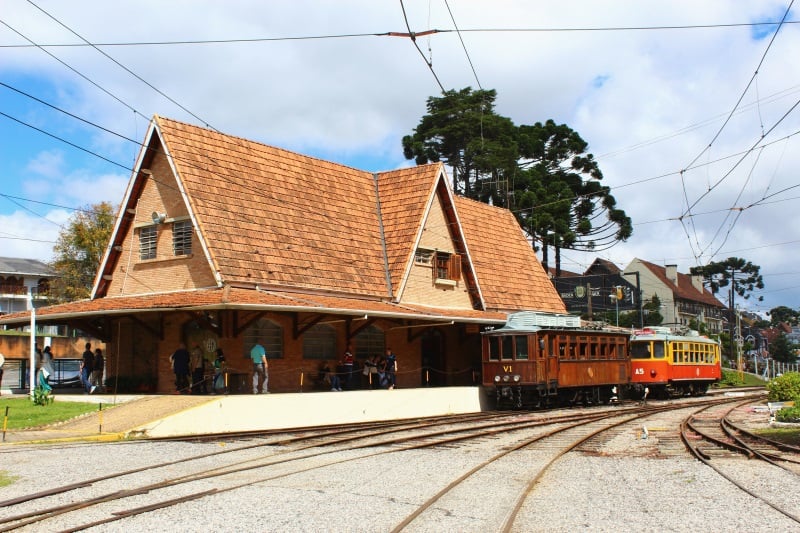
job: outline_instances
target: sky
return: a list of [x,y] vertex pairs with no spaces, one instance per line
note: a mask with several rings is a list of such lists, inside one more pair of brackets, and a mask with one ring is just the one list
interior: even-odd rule
[[[401,138],[411,133],[426,111],[427,98],[467,87],[497,90],[496,111],[518,125],[553,120],[577,131],[588,144],[618,205],[633,220],[633,234],[627,241],[597,253],[562,252],[562,269],[581,273],[598,257],[624,268],[635,257],[687,273],[691,267],[738,256],[758,265],[766,286],[748,299],[735,298],[741,308],[761,313],[778,306],[800,308],[800,267],[794,261],[800,251],[800,82],[800,14],[790,1],[756,0],[565,0],[560,2],[427,0],[381,1],[230,0],[118,1],[2,0],[0,26],[0,256],[49,260],[61,227],[79,208],[103,201],[120,203],[151,116],[156,114],[370,171],[392,170],[413,164],[402,156]],[[440,32],[411,38],[386,33],[410,33],[436,29]]]

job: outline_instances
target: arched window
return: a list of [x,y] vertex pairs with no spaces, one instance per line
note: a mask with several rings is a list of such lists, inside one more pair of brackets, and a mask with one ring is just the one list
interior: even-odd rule
[[243,338],[245,355],[249,355],[251,349],[255,344],[260,342],[265,349],[268,359],[283,358],[283,328],[278,324],[268,319],[262,318],[249,326],[244,332]]
[[373,325],[370,325],[359,332],[354,339],[355,355],[357,359],[363,359],[374,356],[382,356],[384,352],[385,340],[384,332],[379,328]]
[[303,336],[303,357],[306,359],[318,359],[322,360],[331,359],[336,359],[336,332],[334,328],[325,324],[317,324],[305,332]]

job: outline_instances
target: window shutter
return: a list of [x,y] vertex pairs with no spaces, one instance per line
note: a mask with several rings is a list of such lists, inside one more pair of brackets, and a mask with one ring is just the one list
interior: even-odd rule
[[448,278],[456,281],[460,280],[461,276],[461,256],[458,254],[453,254],[450,258],[448,268]]

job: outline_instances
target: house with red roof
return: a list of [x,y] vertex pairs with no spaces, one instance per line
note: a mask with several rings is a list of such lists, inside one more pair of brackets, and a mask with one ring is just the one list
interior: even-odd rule
[[644,301],[651,300],[656,295],[661,303],[660,313],[664,317],[663,324],[688,326],[692,319],[706,324],[710,333],[718,333],[723,331],[725,323],[723,319],[725,307],[703,284],[701,276],[678,273],[676,265],[662,266],[636,258],[623,271],[628,275],[638,272],[640,287]]
[[[566,309],[511,212],[454,195],[442,163],[376,173],[368,172],[157,116],[151,122],[117,216],[111,238],[98,271],[90,299],[35,309],[37,323],[70,324],[107,342],[107,384],[143,382],[159,393],[176,390],[169,358],[180,342],[201,353],[208,366],[218,346],[226,354],[232,380],[248,390],[249,351],[257,341],[267,349],[271,392],[309,390],[323,362],[336,363],[350,346],[358,359],[384,354],[389,346],[399,356],[398,386],[475,384],[480,365],[480,333],[484,327],[504,324],[508,313],[527,310],[564,313]],[[0,317],[0,325],[23,327],[31,317],[25,312]]]

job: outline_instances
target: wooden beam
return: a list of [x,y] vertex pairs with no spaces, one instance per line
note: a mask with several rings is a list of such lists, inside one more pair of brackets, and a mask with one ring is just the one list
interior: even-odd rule
[[250,318],[245,321],[241,324],[239,324],[239,310],[234,311],[234,337],[238,337],[242,332],[255,322],[262,318],[262,317],[266,316],[267,312],[257,312]]
[[164,341],[164,332],[163,313],[158,313],[158,323],[156,328],[147,323],[143,321],[136,315],[132,315],[128,316],[131,320],[143,328],[150,332],[153,336],[159,340]]

